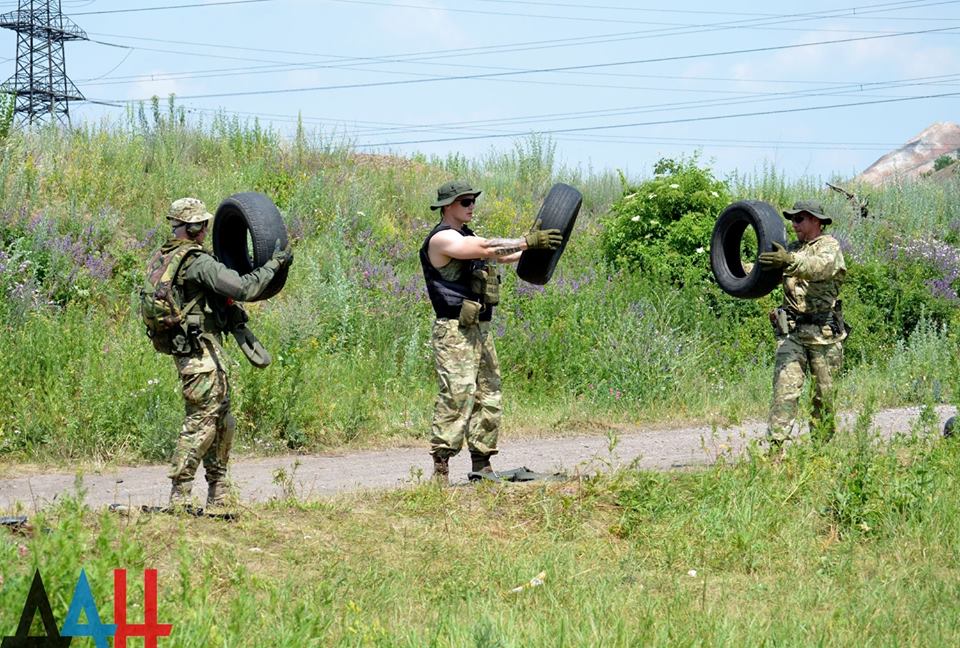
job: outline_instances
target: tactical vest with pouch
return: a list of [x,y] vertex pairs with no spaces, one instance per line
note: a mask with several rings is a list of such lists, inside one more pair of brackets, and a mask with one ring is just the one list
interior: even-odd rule
[[[481,259],[471,260],[452,259],[444,268],[438,269],[430,262],[428,253],[430,240],[438,232],[453,228],[441,222],[431,230],[421,248],[419,255],[429,297],[437,318],[458,319],[465,301],[478,302],[481,306],[478,321],[491,321],[493,308],[499,301],[500,274],[497,267]],[[459,232],[464,236],[475,236],[465,224]]]

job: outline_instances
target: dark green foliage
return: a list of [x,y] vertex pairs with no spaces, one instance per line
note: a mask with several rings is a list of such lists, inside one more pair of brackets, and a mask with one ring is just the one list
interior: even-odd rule
[[874,534],[894,531],[899,524],[923,515],[934,492],[935,463],[943,454],[942,449],[925,447],[930,441],[906,440],[905,446],[912,451],[892,445],[881,445],[861,430],[857,432],[856,444],[845,460],[835,466],[836,475],[827,495],[827,504],[823,513],[837,527],[839,534]]
[[601,245],[605,256],[615,268],[661,275],[679,285],[698,281],[708,274],[709,241],[715,218],[730,201],[729,191],[725,183],[714,178],[709,168],[699,166],[697,156],[678,160],[662,159],[654,166],[655,177],[637,185],[624,185],[623,196],[612,205],[606,223]]
[[957,162],[956,158],[948,154],[945,154],[938,157],[934,162],[934,171],[939,171]]

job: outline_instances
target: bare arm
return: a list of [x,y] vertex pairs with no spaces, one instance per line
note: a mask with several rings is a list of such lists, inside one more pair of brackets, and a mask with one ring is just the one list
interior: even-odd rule
[[501,262],[512,263],[514,255],[518,260],[521,252],[528,248],[525,238],[508,239],[502,238],[488,239],[476,236],[464,236],[453,230],[445,230],[433,236],[430,240],[428,252],[432,264],[436,267],[441,267],[447,264],[450,259],[494,259]]
[[510,264],[518,262],[522,254],[522,251],[512,253],[497,258],[497,262],[503,264]]

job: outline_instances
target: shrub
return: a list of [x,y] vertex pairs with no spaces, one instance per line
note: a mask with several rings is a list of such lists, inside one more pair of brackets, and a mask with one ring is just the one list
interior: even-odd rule
[[947,154],[945,154],[938,157],[934,162],[934,171],[939,171],[955,163],[957,159]]
[[635,186],[624,185],[623,196],[613,204],[605,224],[602,246],[607,261],[617,268],[653,272],[681,285],[704,278],[707,270],[708,251],[707,246],[716,216],[731,199],[725,182],[715,179],[708,167],[700,167],[697,155],[677,160],[663,158],[654,165],[655,177]]

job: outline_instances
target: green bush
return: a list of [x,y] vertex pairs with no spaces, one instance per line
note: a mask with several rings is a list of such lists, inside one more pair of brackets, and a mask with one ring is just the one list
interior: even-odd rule
[[955,163],[957,159],[947,154],[945,154],[938,157],[934,162],[934,171],[939,171]]
[[677,160],[663,158],[654,165],[654,177],[635,186],[627,185],[624,178],[624,195],[611,206],[602,240],[603,252],[607,261],[617,268],[655,273],[666,277],[676,284],[683,285],[704,277],[708,269],[708,244],[716,216],[731,200],[726,182],[715,179],[708,167],[700,167],[697,156]]

